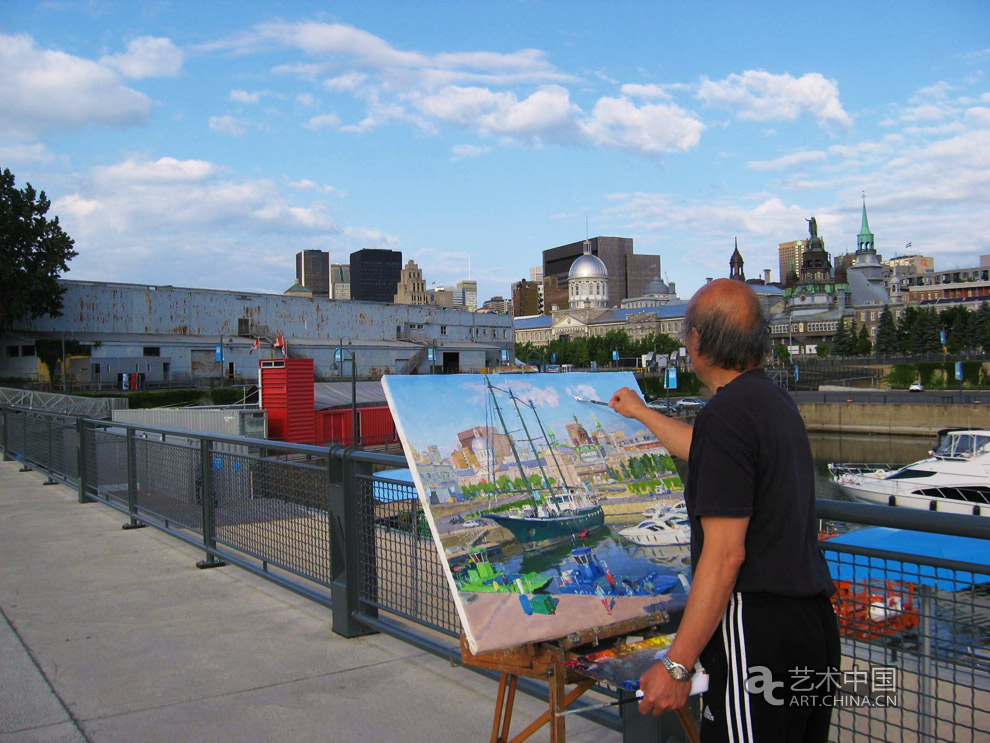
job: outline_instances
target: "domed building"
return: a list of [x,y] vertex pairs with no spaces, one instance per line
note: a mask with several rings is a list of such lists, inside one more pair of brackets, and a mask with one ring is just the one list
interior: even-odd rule
[[608,299],[608,271],[603,261],[591,253],[590,242],[585,240],[583,254],[572,263],[568,275],[568,292],[569,308],[574,309],[597,308],[603,309],[607,307]]

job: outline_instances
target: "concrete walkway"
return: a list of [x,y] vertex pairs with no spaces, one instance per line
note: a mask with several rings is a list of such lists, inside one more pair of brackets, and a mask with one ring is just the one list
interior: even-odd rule
[[[122,531],[123,515],[99,503],[78,505],[74,491],[61,485],[43,486],[44,475],[0,462],[0,743],[219,743],[427,741],[431,743],[488,741],[497,683],[384,635],[347,640],[331,633],[329,610],[232,566],[205,571],[194,568],[202,553],[154,529]],[[572,743],[618,743],[622,735],[572,715],[566,723]],[[523,694],[517,695],[514,734],[546,708],[545,703]],[[549,740],[546,727],[531,740]]]

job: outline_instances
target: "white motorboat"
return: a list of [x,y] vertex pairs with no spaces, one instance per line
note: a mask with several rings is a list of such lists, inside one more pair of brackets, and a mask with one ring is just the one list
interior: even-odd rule
[[936,448],[931,453],[932,457],[901,467],[848,463],[833,463],[828,465],[832,479],[842,491],[855,500],[870,503],[968,515],[990,516],[990,430],[974,429],[947,429],[939,432]]
[[686,514],[674,513],[666,513],[649,518],[632,527],[628,527],[619,531],[621,537],[638,546],[647,546],[681,545],[690,543],[690,525]]
[[659,503],[652,504],[646,507],[643,512],[643,517],[648,519],[671,513],[683,516],[687,515],[686,505],[684,500],[679,500],[675,502]]

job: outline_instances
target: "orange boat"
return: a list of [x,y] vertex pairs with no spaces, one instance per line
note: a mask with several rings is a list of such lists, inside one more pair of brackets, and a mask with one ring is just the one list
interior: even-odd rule
[[915,587],[913,583],[890,581],[871,581],[864,584],[841,580],[836,581],[837,591],[831,599],[837,616],[840,633],[863,640],[871,640],[904,633],[919,627],[919,614],[915,599]]

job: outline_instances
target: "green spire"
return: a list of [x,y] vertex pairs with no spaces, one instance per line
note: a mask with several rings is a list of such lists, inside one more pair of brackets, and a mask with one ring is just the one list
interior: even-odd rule
[[858,245],[857,252],[875,252],[874,239],[874,235],[870,230],[868,223],[867,212],[865,201],[865,195],[864,193],[863,200],[862,222],[861,231],[858,236]]

